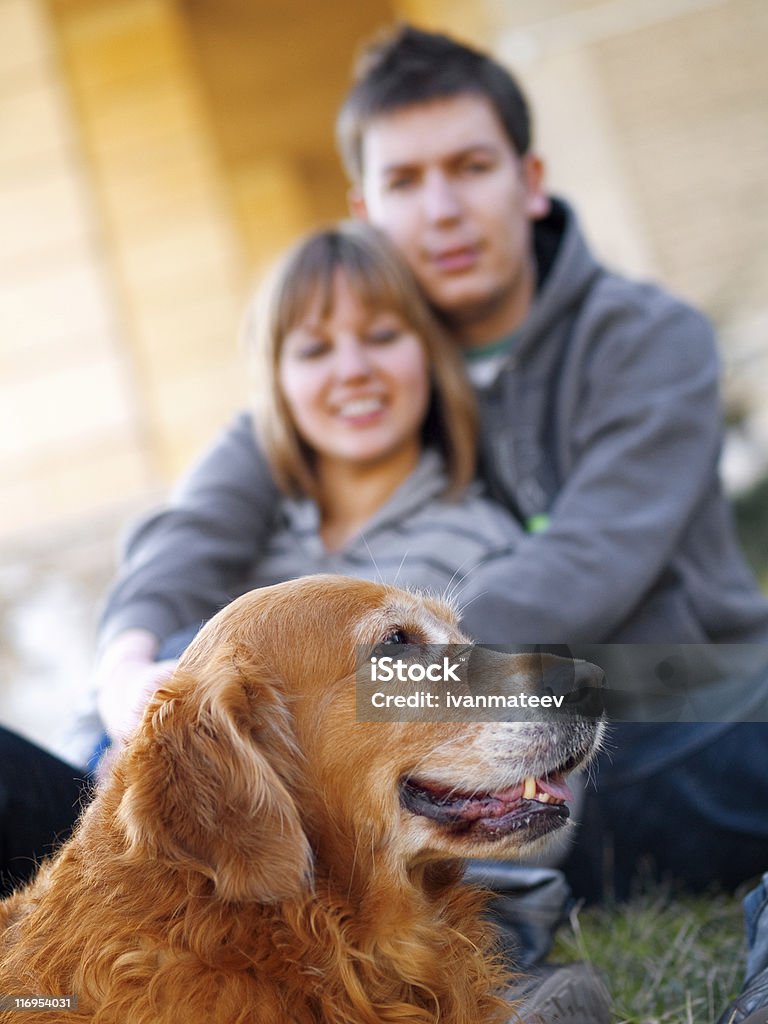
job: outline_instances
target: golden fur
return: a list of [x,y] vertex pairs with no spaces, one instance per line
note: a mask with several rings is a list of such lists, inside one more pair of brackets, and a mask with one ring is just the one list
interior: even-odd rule
[[509,1018],[511,1008],[498,998],[504,973],[492,954],[492,937],[481,917],[483,896],[459,881],[464,856],[514,856],[522,842],[513,836],[488,843],[474,843],[404,809],[399,800],[399,781],[418,765],[446,784],[476,788],[481,777],[510,786],[572,744],[588,754],[596,729],[551,738],[553,727],[503,725],[355,723],[355,644],[373,645],[400,628],[424,643],[464,642],[451,611],[438,601],[368,582],[331,577],[310,577],[245,595],[215,617],[190,647],[173,678],[156,693],[139,728],[83,816],[73,837],[28,886],[0,905],[0,993],[79,996],[78,1012],[14,1012],[6,1018],[16,1024],[211,1022],[266,1024],[489,1024]]

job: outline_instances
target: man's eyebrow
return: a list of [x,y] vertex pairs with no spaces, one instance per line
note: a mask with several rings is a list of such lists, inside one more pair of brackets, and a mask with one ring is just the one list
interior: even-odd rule
[[404,171],[417,170],[421,165],[420,161],[413,160],[396,162],[384,165],[381,169],[382,175],[387,175],[395,173],[400,173]]
[[[482,153],[494,156],[498,154],[500,148],[496,142],[477,142],[463,145],[456,149],[446,153],[439,158],[439,162],[456,162],[474,154]],[[420,160],[416,157],[384,165],[381,169],[383,175],[418,170],[430,160]]]

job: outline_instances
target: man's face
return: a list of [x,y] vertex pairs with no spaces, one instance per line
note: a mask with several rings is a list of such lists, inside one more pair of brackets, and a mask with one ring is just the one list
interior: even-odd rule
[[488,99],[469,93],[415,104],[374,118],[365,130],[362,149],[363,173],[361,192],[352,198],[353,210],[384,231],[403,253],[431,301],[448,318],[465,344],[483,344],[515,329],[527,314],[535,285],[530,222],[546,214],[549,202],[542,189],[542,169],[537,157],[519,158]]

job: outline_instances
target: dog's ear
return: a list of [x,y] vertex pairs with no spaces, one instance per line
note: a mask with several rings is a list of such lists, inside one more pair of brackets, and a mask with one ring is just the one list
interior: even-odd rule
[[290,717],[276,689],[245,678],[232,663],[197,672],[199,679],[180,671],[155,695],[136,734],[122,758],[115,781],[125,787],[117,813],[129,842],[129,853],[167,860],[171,865],[200,871],[214,881],[217,895],[224,900],[273,902],[294,897],[311,884],[312,853],[289,787],[301,760],[293,746]]

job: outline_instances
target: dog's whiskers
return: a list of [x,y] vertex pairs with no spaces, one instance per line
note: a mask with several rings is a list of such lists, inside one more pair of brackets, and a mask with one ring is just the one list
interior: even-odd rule
[[376,573],[377,582],[384,584],[385,580],[371,549],[364,534],[361,538],[370,557],[371,561]]
[[487,591],[481,591],[465,603],[459,605],[457,610],[460,618],[462,618],[466,611],[474,602],[482,597],[486,596]]
[[393,585],[396,586],[398,585],[399,577],[404,565],[407,558],[411,550],[409,549],[405,551],[402,557],[393,581]]
[[465,559],[455,570],[445,587],[443,593],[443,599],[448,603],[452,605],[459,589],[465,582],[475,567],[471,566],[464,574],[459,577],[462,568],[471,559]]

